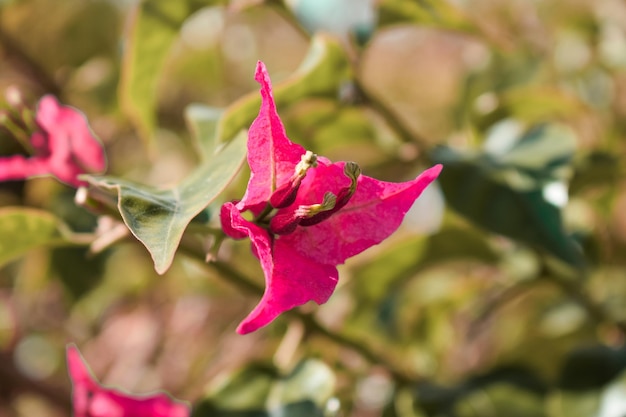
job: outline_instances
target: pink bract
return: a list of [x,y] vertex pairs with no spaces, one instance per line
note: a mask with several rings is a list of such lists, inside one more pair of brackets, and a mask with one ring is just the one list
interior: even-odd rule
[[76,177],[82,173],[102,173],[106,167],[106,159],[102,145],[90,130],[85,116],[79,111],[71,107],[60,104],[54,96],[48,95],[41,98],[38,104],[35,119],[39,129],[31,135],[30,141],[36,153],[30,157],[26,157],[19,155],[8,157],[0,158],[0,181],[19,180],[37,176],[50,175],[67,184],[76,187],[87,184]]
[[[251,125],[248,136],[248,162],[251,174],[245,194],[241,201],[224,203],[220,214],[223,230],[229,236],[236,239],[250,238],[253,252],[260,261],[265,276],[266,288],[263,297],[255,308],[239,325],[237,331],[244,335],[266,325],[283,312],[312,300],[319,304],[326,302],[336,287],[338,276],[337,266],[349,258],[384,240],[399,227],[406,213],[425,188],[436,179],[442,167],[437,165],[425,171],[414,180],[401,183],[384,182],[361,174],[356,164],[348,162],[332,162],[323,157],[311,158],[304,148],[289,141],[276,109],[270,80],[263,62],[258,62],[255,79],[261,84],[262,103],[258,116]],[[241,214],[250,210],[255,220],[246,220]],[[281,202],[274,207],[269,204],[269,200]]]
[[68,371],[73,385],[73,399],[74,417],[187,417],[191,414],[189,407],[184,403],[173,399],[164,393],[141,396],[127,394],[118,390],[102,387],[92,376],[85,362],[75,345],[68,345],[67,352]]

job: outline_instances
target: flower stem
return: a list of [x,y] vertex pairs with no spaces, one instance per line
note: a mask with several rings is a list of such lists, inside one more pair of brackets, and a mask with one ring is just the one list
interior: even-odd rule
[[258,224],[263,222],[265,219],[272,211],[274,209],[271,204],[268,203],[265,207],[263,211],[257,216],[255,217],[254,222]]

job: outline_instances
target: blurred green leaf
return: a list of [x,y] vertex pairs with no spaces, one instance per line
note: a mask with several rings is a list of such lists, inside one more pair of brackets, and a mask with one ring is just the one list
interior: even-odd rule
[[[273,91],[277,107],[285,107],[305,98],[328,98],[337,99],[341,86],[350,81],[352,77],[349,59],[339,41],[327,35],[320,34],[313,37],[309,51],[303,62],[290,78],[276,85]],[[242,129],[247,129],[258,113],[260,106],[260,96],[259,92],[253,92],[238,100],[225,110],[224,115],[219,122],[218,141],[227,141]]]
[[203,160],[211,159],[212,154],[218,145],[215,133],[220,118],[223,113],[223,109],[220,109],[199,104],[190,104],[185,110],[185,119],[190,130],[194,146]]
[[104,277],[105,266],[109,251],[105,251],[94,255],[89,253],[89,248],[85,247],[62,247],[60,248],[54,248],[51,252],[51,260],[50,265],[52,270],[57,274],[59,279],[72,297],[78,299],[100,284]]
[[454,408],[454,415],[461,417],[483,417],[487,416],[528,417],[547,417],[543,398],[533,393],[505,383],[498,383],[470,393],[457,402]]
[[45,211],[21,207],[0,208],[0,251],[0,267],[32,249],[45,246],[47,247],[72,244],[72,237],[68,228],[56,217]]
[[284,416],[297,417],[324,417],[323,409],[326,403],[333,393],[335,386],[335,376],[328,366],[319,360],[310,359],[300,362],[289,375],[282,377],[269,369],[255,366],[245,369],[236,374],[229,380],[194,407],[192,417],[280,417]]
[[507,108],[509,113],[514,117],[529,123],[537,123],[544,122],[558,118],[573,117],[582,112],[586,107],[583,102],[573,95],[559,89],[540,86],[532,85],[530,86],[518,87],[504,92],[502,96],[503,105]]
[[414,276],[422,269],[435,264],[456,260],[473,260],[486,263],[495,263],[498,257],[481,233],[465,228],[448,226],[427,238],[417,237],[398,243],[367,263],[359,267],[355,272],[358,278],[358,285],[354,290],[359,294],[368,299],[376,299],[390,295],[390,284],[397,285]]
[[142,0],[137,5],[130,26],[129,35],[124,46],[123,60],[119,93],[122,108],[135,124],[144,140],[150,143],[155,123],[155,112],[157,93],[157,82],[169,50],[186,18],[194,11],[201,7],[226,3],[222,0],[181,0],[177,1],[163,0]]
[[597,412],[600,404],[600,390],[589,390],[591,391],[577,392],[563,392],[557,391],[551,395],[551,416],[558,417],[581,417],[598,416]]
[[[499,143],[505,142],[504,135],[490,134],[485,145],[488,146],[491,142],[497,144],[498,149],[489,153],[489,158],[496,168],[500,169],[505,173],[502,178],[513,187],[517,187],[524,183],[530,182],[531,187],[540,186],[553,181],[569,179],[571,172],[570,163],[576,149],[576,139],[572,130],[559,124],[540,124],[523,131],[518,137],[514,137],[513,144],[503,146]],[[527,177],[527,180],[521,180],[520,175]],[[497,124],[503,126],[506,122]]]
[[592,345],[578,348],[568,354],[565,359],[559,378],[558,386],[563,390],[572,391],[587,391],[603,387],[626,369],[626,348],[613,348],[602,345]]
[[623,372],[603,390],[601,398],[600,407],[598,414],[601,417],[618,416],[622,416],[626,414],[626,373]]
[[[207,159],[191,174],[175,187],[167,190],[162,190],[113,177],[86,177],[91,185],[102,189],[116,191],[118,198],[118,208],[126,224],[134,235],[146,246],[154,261],[156,271],[161,274],[168,269],[184,232],[189,222],[217,197],[231,181],[242,165],[246,151],[246,133],[242,132],[228,143],[217,145],[213,138],[198,138],[197,142],[205,144],[208,150],[211,142],[214,150],[210,156],[206,151]],[[193,131],[201,135],[210,135],[205,128],[208,123],[207,118],[218,117],[220,113],[209,109],[201,112],[199,106],[194,106],[194,110],[187,113]]]
[[434,0],[382,0],[379,5],[379,26],[385,26],[396,24],[408,23],[423,26],[433,26],[445,29],[462,30],[462,31],[475,32],[475,26],[461,10],[446,0],[432,1]]
[[[551,416],[558,417],[586,417],[591,416],[606,417],[623,416],[626,412],[626,372],[624,372],[625,357],[623,348],[616,349],[600,346],[594,346],[580,349],[569,356],[561,379],[571,375],[574,379],[573,384],[567,383],[570,387],[555,391],[551,396]],[[585,382],[585,374],[589,380]],[[566,382],[562,380],[560,385]]]
[[152,135],[155,122],[155,112],[158,77],[168,52],[184,20],[190,13],[188,1],[150,0],[143,0],[138,3],[130,27],[130,35],[127,39],[124,50],[119,94],[122,107],[138,128],[144,140],[149,141]]
[[614,186],[622,176],[620,162],[620,158],[616,155],[603,151],[595,151],[575,161],[573,178],[570,184],[570,193],[575,194],[589,187],[598,186]]
[[[255,365],[253,365],[238,372],[230,376],[226,382],[211,394],[209,401],[203,401],[207,407],[210,403],[211,409],[234,410],[263,410],[275,380],[279,377],[273,369]],[[194,413],[194,416],[206,415]]]
[[572,137],[559,127],[550,125],[529,130],[513,145],[499,154],[464,154],[445,147],[436,148],[432,158],[445,167],[439,179],[447,201],[450,206],[476,224],[492,232],[498,233],[541,249],[572,266],[581,267],[584,263],[581,251],[563,228],[560,209],[548,200],[544,191],[547,185],[563,176],[563,172],[572,156]]
[[332,371],[326,364],[321,361],[313,359],[309,359],[300,362],[292,372],[287,377],[280,380],[274,385],[268,401],[269,408],[274,408],[276,405],[297,403],[304,400],[310,400],[322,408],[326,402],[334,393],[335,385],[335,377]]
[[[422,412],[429,416],[444,416],[448,417],[473,416],[497,416],[537,417],[545,415],[545,396],[547,392],[547,386],[531,369],[521,365],[510,364],[497,367],[483,374],[472,376],[456,385],[450,386],[443,386],[426,381],[420,382],[411,392],[417,412]],[[515,409],[507,413],[507,407],[514,407]]]
[[360,107],[343,105],[335,100],[325,99],[317,99],[304,102],[291,106],[282,113],[287,132],[301,144],[307,148],[322,153],[331,159],[344,159],[348,154],[352,160],[358,160],[360,164],[366,165],[385,161],[388,154],[376,146],[377,134],[370,115]]

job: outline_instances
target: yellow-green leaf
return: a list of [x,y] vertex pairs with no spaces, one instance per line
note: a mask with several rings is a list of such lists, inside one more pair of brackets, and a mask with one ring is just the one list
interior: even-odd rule
[[153,0],[144,0],[138,4],[130,26],[131,28],[127,42],[124,46],[123,62],[119,94],[123,109],[136,125],[145,140],[151,137],[155,120],[154,110],[156,99],[156,86],[161,67],[182,23],[189,13],[189,7],[187,1]]
[[[206,152],[204,162],[193,172],[173,189],[162,190],[113,177],[86,177],[90,184],[99,188],[116,192],[118,197],[118,208],[124,221],[134,235],[146,246],[154,261],[156,271],[162,274],[169,268],[184,232],[189,222],[216,198],[230,182],[242,165],[246,151],[246,132],[243,131],[228,143],[213,147],[213,152]],[[195,121],[193,114],[188,117],[193,127],[192,131],[197,132],[203,136],[208,134],[205,129],[198,126],[206,124],[206,120]],[[211,114],[218,118],[219,112],[209,111],[199,112],[197,105],[195,114],[201,114],[206,117]],[[206,144],[214,141],[210,138],[201,138],[197,142]]]
[[6,207],[0,209],[0,251],[0,266],[5,264],[32,249],[45,246],[57,246],[65,244],[71,244],[71,234],[68,228],[51,213],[41,210],[19,207]]

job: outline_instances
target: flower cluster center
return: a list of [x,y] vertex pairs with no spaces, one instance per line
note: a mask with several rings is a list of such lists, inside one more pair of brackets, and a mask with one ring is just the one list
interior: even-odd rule
[[351,180],[350,185],[339,190],[337,194],[327,191],[320,202],[307,205],[298,205],[287,210],[296,200],[302,181],[306,176],[309,169],[317,167],[317,155],[308,151],[301,156],[301,160],[295,167],[294,172],[288,181],[273,192],[263,213],[254,220],[268,227],[270,232],[275,235],[284,235],[294,232],[299,225],[305,227],[315,225],[327,219],[346,205],[350,200],[356,189],[357,181],[361,171],[358,165],[352,162],[345,162],[343,174]]

